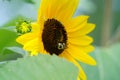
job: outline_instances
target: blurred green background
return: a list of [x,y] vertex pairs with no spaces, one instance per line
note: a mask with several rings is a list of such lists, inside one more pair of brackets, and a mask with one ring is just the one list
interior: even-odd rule
[[[89,21],[90,23],[94,23],[96,24],[96,28],[95,29],[90,35],[94,37],[94,43],[93,43],[96,47],[95,51],[91,54],[97,61],[97,66],[95,67],[85,66],[87,65],[82,64],[84,69],[87,74],[88,78],[88,80],[120,80],[119,73],[120,75],[120,65],[119,61],[120,53],[120,12],[120,5],[119,7],[120,0],[81,0],[79,4],[78,8],[74,16],[81,15],[88,15],[90,16]],[[26,52],[21,49],[21,45],[17,44],[15,40],[18,35],[15,30],[16,21],[17,21],[20,19],[29,19],[32,21],[36,21],[37,17],[37,12],[39,7],[40,1],[38,0],[0,0],[0,61],[13,60],[24,56],[28,52]]]

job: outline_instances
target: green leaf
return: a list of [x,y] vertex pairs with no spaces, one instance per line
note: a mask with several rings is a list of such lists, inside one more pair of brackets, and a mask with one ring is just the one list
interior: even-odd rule
[[6,49],[7,48],[11,46],[18,46],[18,45],[15,40],[16,40],[17,36],[18,35],[14,32],[8,30],[2,29],[0,29],[0,61],[3,61],[17,59],[18,57],[22,57],[22,55],[18,54],[17,54],[14,52],[10,50]]
[[120,75],[120,63],[119,65],[120,57],[120,44],[117,44],[110,47],[104,48],[98,48],[100,47],[96,48],[96,49],[92,55],[95,59],[96,57],[97,65],[98,66],[93,67],[92,65],[92,67],[84,65],[83,66],[85,67],[83,67],[87,75],[88,79],[89,80],[120,80],[119,73]]
[[3,63],[0,64],[0,80],[77,80],[78,70],[76,66],[75,66],[71,63],[62,58],[60,58],[54,55],[53,56],[49,55],[41,55],[37,56],[32,56],[31,58],[31,56],[19,59],[15,61],[11,61]]
[[26,2],[34,4],[35,3],[34,0],[23,0]]
[[0,29],[0,54],[4,47],[5,47],[18,45],[15,40],[16,40],[17,36],[18,35],[14,32],[8,30],[2,29]]
[[27,56],[28,54],[28,52],[23,50],[22,48],[14,46],[15,47],[5,47],[5,49],[4,49],[2,54],[9,54],[11,50],[11,53],[19,54],[23,56]]
[[0,62],[11,60],[16,60],[17,58],[21,58],[25,56],[28,56],[28,53],[21,48],[19,47],[14,47],[16,46],[12,47],[6,47],[3,49],[1,54],[0,55]]

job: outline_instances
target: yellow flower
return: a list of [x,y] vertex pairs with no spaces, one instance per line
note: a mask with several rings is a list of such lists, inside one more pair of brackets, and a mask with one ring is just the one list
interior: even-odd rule
[[73,15],[78,5],[79,1],[80,0],[41,0],[41,3],[38,15],[38,20],[30,25],[32,25],[32,32],[28,33],[25,34],[17,38],[17,42],[21,43],[23,45],[23,49],[29,51],[31,51],[31,55],[37,55],[38,53],[49,54],[55,54],[66,59],[71,62],[72,62],[79,68],[80,72],[78,78],[78,80],[86,80],[86,76],[83,70],[77,60],[84,63],[91,65],[96,65],[96,64],[95,60],[87,54],[94,50],[94,48],[91,44],[93,41],[93,39],[89,36],[87,34],[92,31],[95,27],[95,25],[90,23],[87,23],[88,17],[89,16],[83,16],[83,15],[75,17],[73,17]]

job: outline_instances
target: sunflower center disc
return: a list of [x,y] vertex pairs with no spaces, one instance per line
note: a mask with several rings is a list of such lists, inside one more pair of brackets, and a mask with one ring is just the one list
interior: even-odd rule
[[55,19],[48,19],[46,22],[45,20],[44,27],[42,35],[42,39],[44,47],[45,50],[51,54],[55,54],[58,55],[62,53],[66,47],[67,39],[67,35],[63,25],[58,21]]

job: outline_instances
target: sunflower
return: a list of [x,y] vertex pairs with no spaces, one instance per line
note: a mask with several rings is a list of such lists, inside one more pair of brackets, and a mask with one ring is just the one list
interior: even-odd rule
[[87,54],[94,50],[94,48],[91,44],[93,41],[93,39],[89,36],[87,34],[92,31],[95,27],[95,25],[87,22],[89,16],[80,15],[80,16],[73,17],[73,15],[78,5],[79,1],[80,0],[41,0],[41,3],[40,8],[38,14],[38,18],[36,22],[31,23],[32,29],[32,31],[28,33],[24,34],[20,36],[16,39],[17,42],[23,45],[23,49],[31,52],[30,54],[31,56],[36,55],[38,55],[38,53],[47,54],[55,54],[66,59],[71,62],[72,62],[79,68],[80,72],[78,78],[78,80],[86,80],[86,76],[82,68],[78,62],[76,61],[78,61],[91,65],[96,65],[96,64],[95,60]]

